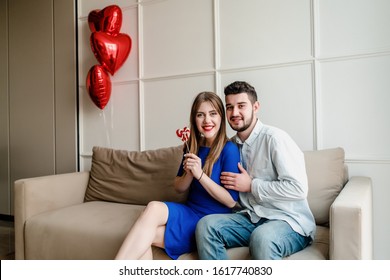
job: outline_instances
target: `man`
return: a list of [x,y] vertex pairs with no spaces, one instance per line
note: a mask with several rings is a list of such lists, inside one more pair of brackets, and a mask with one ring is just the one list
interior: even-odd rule
[[197,226],[196,234],[198,251],[200,259],[228,259],[226,248],[248,246],[253,259],[281,259],[303,249],[311,243],[315,234],[315,222],[307,201],[308,186],[303,153],[289,135],[280,129],[262,124],[256,116],[260,106],[255,88],[245,82],[237,81],[227,86],[224,91],[226,104],[226,116],[230,126],[238,133],[232,138],[239,146],[242,165],[239,163],[240,174],[225,172],[221,173],[221,182],[226,188],[240,191],[240,208],[236,213],[208,215],[200,220]]

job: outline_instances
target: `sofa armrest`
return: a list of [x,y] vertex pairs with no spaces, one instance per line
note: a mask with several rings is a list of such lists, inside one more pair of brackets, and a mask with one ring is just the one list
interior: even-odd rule
[[370,177],[359,177],[351,177],[331,206],[330,211],[330,247],[329,249],[330,259],[346,259],[350,260],[357,259],[372,259],[373,255],[373,231],[372,222],[373,216],[372,193],[372,183]]
[[63,174],[24,179],[17,180],[14,184],[14,214],[15,236],[15,259],[24,259],[24,228],[26,220],[30,217],[43,212],[81,203],[84,201],[84,197],[89,178],[89,172],[75,172],[73,173]]

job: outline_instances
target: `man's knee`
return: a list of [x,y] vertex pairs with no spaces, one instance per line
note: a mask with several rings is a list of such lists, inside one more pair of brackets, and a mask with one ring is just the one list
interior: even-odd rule
[[213,230],[216,219],[212,216],[216,216],[214,215],[207,215],[200,219],[196,227],[196,236],[200,238],[203,237],[209,233]]
[[258,230],[259,228],[258,229],[253,231],[250,237],[250,244],[254,244],[254,247],[259,247],[267,245],[273,242],[272,241],[271,239],[270,239],[268,234],[264,234],[261,230]]
[[266,234],[260,230],[256,230],[251,234],[250,240],[249,247],[251,255],[253,259],[260,259],[264,260],[271,259],[282,259],[281,253],[281,249],[279,245],[275,241],[272,235]]

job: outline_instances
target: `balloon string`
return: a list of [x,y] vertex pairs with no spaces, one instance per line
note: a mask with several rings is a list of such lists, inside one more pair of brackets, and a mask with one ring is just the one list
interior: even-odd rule
[[111,147],[111,143],[110,138],[109,131],[106,118],[104,110],[102,110],[103,121],[104,123],[105,130],[106,136],[107,146],[110,147]]
[[110,103],[111,120],[111,128],[110,126],[111,130],[111,133],[113,133],[114,129],[114,108],[112,100]]

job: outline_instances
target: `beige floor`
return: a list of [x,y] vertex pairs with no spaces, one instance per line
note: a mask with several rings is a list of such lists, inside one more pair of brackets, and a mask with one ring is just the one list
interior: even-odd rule
[[14,224],[12,221],[8,221],[0,220],[0,259],[5,260],[14,259],[14,251],[15,245],[14,247],[15,242],[14,233]]

